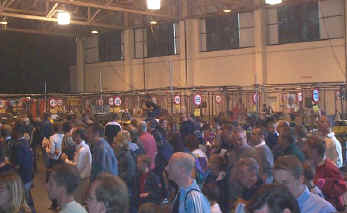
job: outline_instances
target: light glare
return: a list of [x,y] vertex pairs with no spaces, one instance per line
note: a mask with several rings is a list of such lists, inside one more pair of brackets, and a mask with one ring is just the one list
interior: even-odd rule
[[70,21],[71,17],[69,13],[64,11],[60,11],[62,12],[58,12],[57,18],[58,20],[58,24],[61,25],[66,25],[70,24]]
[[147,0],[147,8],[150,10],[159,10],[161,8],[161,4],[160,0]]
[[265,3],[271,5],[279,4],[282,3],[282,0],[265,0]]

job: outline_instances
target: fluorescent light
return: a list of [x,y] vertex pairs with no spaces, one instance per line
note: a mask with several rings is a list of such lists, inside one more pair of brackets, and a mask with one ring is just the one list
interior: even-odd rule
[[152,25],[155,25],[159,22],[155,21],[150,21],[151,26]]
[[160,0],[147,0],[147,8],[150,10],[159,10],[161,8],[161,4]]
[[59,26],[60,25],[66,25],[70,24],[71,17],[69,13],[65,11],[59,11],[57,17]]
[[7,25],[8,23],[7,19],[5,18],[7,17],[3,17],[0,21],[0,25]]
[[265,3],[271,5],[279,4],[282,3],[282,0],[265,0]]
[[224,13],[231,13],[231,9],[224,9],[224,11],[223,9]]
[[99,31],[97,30],[93,30],[92,29],[91,34],[99,34]]

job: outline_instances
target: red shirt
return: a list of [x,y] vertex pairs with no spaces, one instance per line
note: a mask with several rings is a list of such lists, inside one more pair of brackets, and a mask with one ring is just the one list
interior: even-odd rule
[[153,136],[147,132],[143,134],[138,138],[143,145],[146,156],[147,154],[152,160],[151,169],[154,169],[155,165],[155,159],[157,152],[157,145],[155,140]]

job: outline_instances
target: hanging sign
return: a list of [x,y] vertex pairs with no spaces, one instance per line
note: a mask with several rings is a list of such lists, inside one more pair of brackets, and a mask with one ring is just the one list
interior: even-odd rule
[[195,108],[197,109],[194,109],[194,116],[196,117],[200,117],[201,115],[201,110],[199,108]]
[[122,101],[120,97],[118,96],[114,98],[114,105],[116,106],[120,106],[122,103]]
[[174,102],[177,106],[178,105],[181,103],[180,95],[179,97],[178,95],[174,97]]
[[114,105],[114,98],[113,97],[109,97],[108,102],[109,105],[112,106]]
[[222,97],[218,95],[214,98],[216,99],[216,103],[219,104],[222,102]]
[[5,100],[0,100],[0,107],[1,109],[5,108],[6,104]]
[[258,100],[258,94],[256,93],[254,93],[253,98],[253,103],[256,104],[257,104]]
[[314,89],[312,92],[312,98],[313,102],[318,103],[320,99],[319,94],[319,90],[318,89]]
[[49,103],[52,108],[56,107],[57,105],[57,101],[53,98],[49,100]]
[[195,95],[194,98],[194,104],[198,106],[200,106],[202,102],[202,97],[199,95]]
[[298,92],[300,93],[297,93],[297,101],[299,102],[303,102],[303,97],[302,92]]

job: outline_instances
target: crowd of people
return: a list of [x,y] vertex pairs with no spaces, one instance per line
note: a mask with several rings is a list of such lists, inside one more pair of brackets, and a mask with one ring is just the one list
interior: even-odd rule
[[107,124],[100,122],[91,114],[80,117],[68,114],[52,121],[49,114],[45,113],[41,118],[25,117],[11,121],[3,121],[0,125],[0,212],[15,213],[37,212],[31,191],[40,163],[44,163],[48,196],[52,203],[49,209],[63,213],[128,213],[159,213],[163,212],[182,213],[227,213],[231,212],[268,213],[324,213],[343,212],[347,204],[347,185],[343,175],[344,160],[341,142],[337,140],[328,121],[323,117],[316,122],[316,128],[311,129],[301,124],[287,121],[279,116],[270,116],[263,118],[234,119],[230,117],[217,117],[209,122],[192,116],[182,115],[179,121],[168,116],[157,113],[143,120],[135,119],[125,123],[120,122],[117,113],[110,114]]

